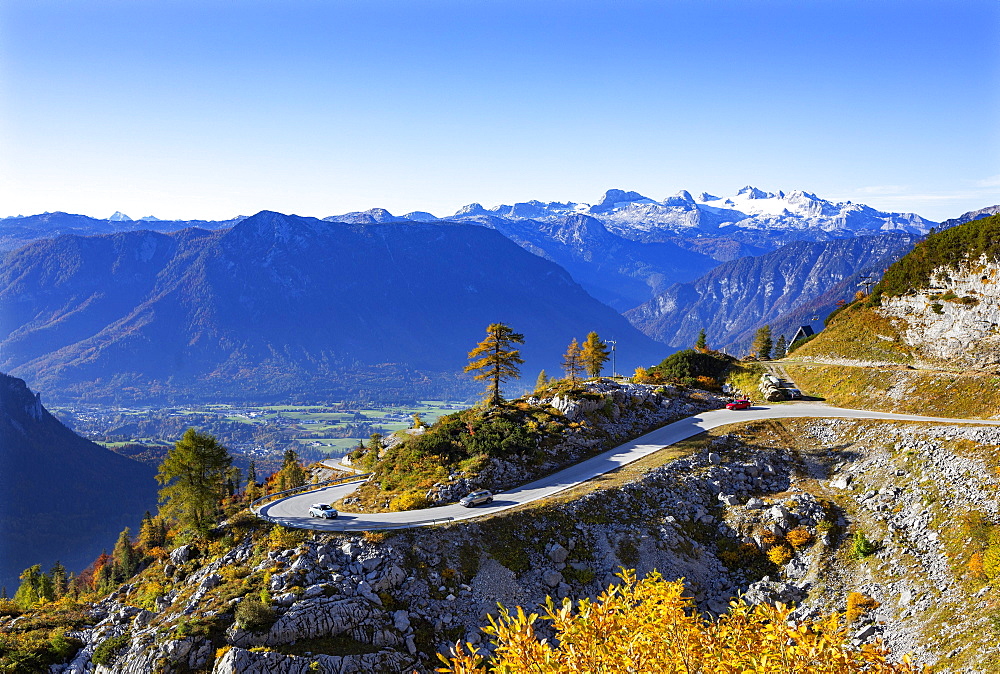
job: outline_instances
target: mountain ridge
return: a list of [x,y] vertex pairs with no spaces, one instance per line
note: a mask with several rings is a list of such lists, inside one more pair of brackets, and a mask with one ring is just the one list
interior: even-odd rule
[[804,318],[802,310],[822,318],[835,309],[839,300],[851,299],[862,275],[878,276],[885,267],[910,249],[918,237],[903,233],[886,233],[873,236],[848,238],[824,242],[799,241],[760,256],[746,257],[722,264],[695,281],[672,286],[652,300],[624,314],[638,328],[651,337],[678,349],[693,344],[700,329],[706,329],[713,347],[746,350],[757,327],[770,322],[773,334],[792,334]]
[[117,396],[123,400],[177,395],[189,388],[193,397],[214,395],[283,397],[307,390],[317,396],[341,399],[382,392],[392,399],[412,398],[429,376],[440,383],[422,391],[465,398],[477,387],[460,373],[467,352],[482,338],[486,324],[506,321],[525,336],[526,378],[534,368],[555,371],[566,344],[592,330],[619,341],[620,364],[634,366],[663,358],[662,347],[635,330],[620,314],[589,296],[560,266],[527,252],[492,229],[447,223],[353,225],[263,211],[226,230],[184,230],[175,233],[133,232],[91,237],[68,236],[35,243],[7,255],[0,273],[1,366],[69,399],[82,396]]

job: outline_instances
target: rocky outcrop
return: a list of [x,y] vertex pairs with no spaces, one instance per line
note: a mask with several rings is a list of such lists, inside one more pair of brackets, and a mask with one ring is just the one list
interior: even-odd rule
[[[88,644],[65,671],[87,673],[94,648],[111,637],[127,635],[127,644],[105,671],[128,672],[209,670],[216,672],[429,672],[437,665],[432,656],[463,640],[489,648],[480,628],[499,603],[533,609],[546,599],[593,597],[614,582],[620,566],[682,579],[700,611],[723,614],[735,596],[751,603],[796,603],[796,619],[843,609],[847,592],[861,592],[880,604],[851,625],[851,636],[858,645],[882,638],[896,653],[913,652],[919,662],[933,664],[959,648],[983,653],[965,671],[1000,655],[997,645],[976,636],[989,633],[988,614],[973,608],[996,600],[989,584],[970,597],[967,578],[958,583],[952,554],[969,546],[953,513],[976,510],[990,522],[1000,519],[999,479],[984,459],[1000,445],[1000,429],[952,425],[890,425],[869,421],[803,419],[766,422],[716,437],[694,454],[651,468],[630,482],[592,492],[558,506],[443,527],[375,535],[311,534],[292,547],[274,548],[267,538],[245,539],[215,560],[193,548],[173,573],[161,607],[155,612],[136,607],[140,586],[127,586],[94,609],[93,626],[73,634]],[[263,588],[275,614],[273,623],[258,632],[233,626],[233,611]],[[936,622],[949,611],[969,622],[946,648],[919,635],[948,629]],[[850,545],[856,531],[877,542],[876,551],[864,560],[852,559]],[[218,652],[207,636],[182,633],[182,625],[213,625],[212,634],[230,647]],[[775,545],[787,548],[787,560],[776,565],[765,556]]]
[[456,501],[472,491],[479,489],[502,491],[522,484],[561,467],[577,462],[587,456],[678,419],[723,406],[727,399],[710,392],[669,385],[636,384],[608,379],[601,379],[581,384],[586,391],[573,395],[561,393],[548,397],[528,397],[524,402],[534,408],[557,410],[571,427],[564,430],[561,441],[546,452],[547,460],[543,463],[493,458],[475,475],[453,474],[447,479],[434,484],[425,495],[429,504],[438,505]]
[[[400,646],[404,640],[387,629],[393,625],[387,621],[379,606],[381,602],[372,601],[362,596],[339,599],[330,597],[305,597],[301,599],[288,598],[293,602],[289,608],[267,632],[257,633],[239,629],[234,625],[227,633],[228,640],[231,644],[244,647],[281,645],[303,639],[349,634],[358,641],[364,641],[377,646]],[[313,593],[326,592],[326,587],[319,587]]]
[[253,652],[240,648],[231,648],[216,663],[212,674],[314,674],[318,672],[322,674],[368,674],[374,672],[402,672],[413,666],[413,659],[394,651],[381,651],[369,654],[337,656],[315,655],[301,657],[289,656],[274,652]]
[[944,364],[957,368],[985,370],[997,373],[1000,369],[1000,264],[983,258],[973,263],[967,263],[960,269],[943,267],[934,271],[929,288],[913,294],[897,297],[883,297],[879,313],[898,320],[897,325],[899,336],[918,356],[923,363],[932,366]]

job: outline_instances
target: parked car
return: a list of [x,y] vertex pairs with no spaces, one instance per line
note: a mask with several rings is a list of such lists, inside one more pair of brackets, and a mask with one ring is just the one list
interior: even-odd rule
[[475,505],[487,504],[493,502],[493,496],[491,492],[487,490],[482,490],[473,492],[460,499],[459,504],[465,507],[471,507]]
[[737,399],[730,402],[725,407],[730,410],[736,410],[749,409],[752,404],[750,400],[744,399]]
[[312,517],[316,517],[328,519],[332,519],[337,518],[339,514],[337,510],[328,504],[313,504],[309,509],[309,515]]
[[791,399],[800,399],[803,397],[801,391],[794,387],[790,387],[785,389],[785,391]]

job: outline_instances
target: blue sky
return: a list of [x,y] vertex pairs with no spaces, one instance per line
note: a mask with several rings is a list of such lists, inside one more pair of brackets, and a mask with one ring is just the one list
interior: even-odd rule
[[944,1],[648,2],[502,2],[497,0],[256,2],[252,0],[100,1],[5,0],[0,6],[0,216],[62,210],[105,218],[117,209],[136,217],[220,219],[267,209],[320,217],[379,206],[398,214],[421,209],[443,216],[474,200],[488,206],[532,199],[595,202],[608,187],[635,190],[658,200],[681,189],[728,196],[747,183],[768,190],[802,190],[941,220],[1000,200],[1000,2]]

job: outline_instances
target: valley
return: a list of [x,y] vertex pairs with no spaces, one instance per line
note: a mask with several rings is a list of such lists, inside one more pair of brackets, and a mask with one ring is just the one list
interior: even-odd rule
[[280,455],[287,449],[294,449],[303,460],[310,462],[343,456],[374,433],[385,435],[413,426],[415,413],[426,423],[432,423],[443,414],[466,407],[468,403],[448,401],[416,401],[411,404],[371,406],[338,402],[321,405],[246,405],[212,404],[162,408],[156,407],[52,406],[49,410],[64,423],[81,435],[127,455],[150,451],[150,462],[155,468],[167,450],[186,428],[193,426],[213,433],[237,458],[239,465],[254,460],[265,473],[268,466],[280,461]]

